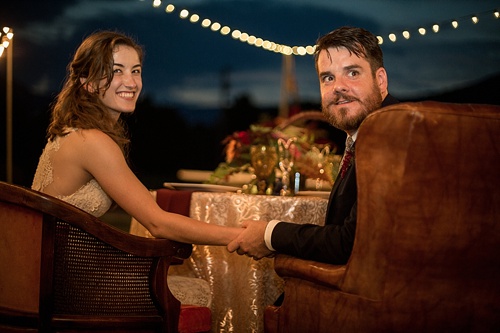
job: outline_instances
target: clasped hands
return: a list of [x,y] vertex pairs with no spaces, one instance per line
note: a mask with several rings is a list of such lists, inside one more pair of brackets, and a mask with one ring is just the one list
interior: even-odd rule
[[240,255],[246,255],[256,260],[262,259],[264,257],[269,257],[274,255],[274,252],[269,250],[266,245],[264,239],[265,232],[268,222],[264,221],[244,220],[241,225],[244,229],[237,238],[230,242],[227,246],[227,250],[232,253],[236,251]]

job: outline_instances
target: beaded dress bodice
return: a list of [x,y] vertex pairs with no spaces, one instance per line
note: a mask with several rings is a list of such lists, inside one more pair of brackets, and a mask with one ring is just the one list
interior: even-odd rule
[[[69,195],[55,195],[57,198],[67,202],[97,217],[101,216],[108,211],[111,206],[112,202],[111,198],[107,195],[95,179],[92,179],[75,192]],[[61,145],[61,137],[57,136],[53,141],[48,141],[40,157],[33,181],[32,185],[32,189],[43,192],[45,188],[53,182],[53,173],[52,156],[57,153]],[[71,129],[72,133],[78,129]]]

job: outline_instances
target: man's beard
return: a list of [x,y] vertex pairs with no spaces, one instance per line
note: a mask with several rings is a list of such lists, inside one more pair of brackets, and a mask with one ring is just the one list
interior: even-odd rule
[[[322,105],[322,112],[332,126],[344,131],[354,131],[358,129],[362,122],[368,115],[381,107],[382,101],[380,90],[378,86],[374,85],[371,94],[364,100],[360,100],[352,96],[340,93],[336,93],[336,98],[326,105]],[[348,118],[348,113],[351,112],[348,107],[337,107],[336,111],[333,113],[329,111],[329,107],[336,104],[339,100],[358,101],[362,107],[361,112],[354,117]]]

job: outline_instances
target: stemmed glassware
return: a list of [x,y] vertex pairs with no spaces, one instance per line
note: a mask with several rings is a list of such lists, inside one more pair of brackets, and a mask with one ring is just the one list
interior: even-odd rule
[[[312,151],[316,153],[317,164],[318,178],[316,178],[316,183],[315,190],[322,190],[323,186],[323,181],[329,178],[328,176],[331,172],[331,170],[328,170],[329,163],[328,158],[330,154],[330,146],[326,146],[321,150],[316,147],[312,147]],[[325,171],[329,171],[328,173]]]
[[275,147],[271,145],[260,144],[262,145],[254,145],[250,147],[251,160],[251,164],[254,170],[254,173],[257,179],[258,194],[266,194],[268,187],[268,178],[270,177],[274,170],[278,161],[278,155]]
[[292,149],[294,145],[294,137],[287,140],[280,138],[278,139],[279,161],[279,167],[282,173],[282,181],[281,179],[282,187],[279,194],[282,196],[289,196],[293,195],[293,190],[291,185],[290,187],[290,177],[291,171],[294,165],[294,155]]

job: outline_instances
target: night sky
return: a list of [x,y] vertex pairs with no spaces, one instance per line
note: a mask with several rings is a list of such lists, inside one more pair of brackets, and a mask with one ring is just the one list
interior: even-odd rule
[[[143,103],[148,106],[149,116],[138,115],[131,122],[132,129],[140,128],[139,120],[156,127],[157,138],[148,138],[148,146],[158,141],[168,145],[183,134],[168,135],[177,121],[178,127],[192,129],[213,137],[209,129],[216,130],[214,119],[225,116],[220,111],[220,103],[227,100],[234,104],[243,97],[256,108],[276,108],[280,100],[282,55],[244,43],[179,17],[180,9],[187,9],[190,13],[267,40],[290,46],[311,46],[319,36],[345,24],[363,27],[384,38],[383,48],[391,93],[402,100],[410,100],[466,87],[500,74],[500,19],[495,19],[493,11],[500,8],[500,1],[452,0],[448,1],[420,0],[335,1],[331,0],[217,0],[165,1],[156,9],[150,1],[129,0],[45,1],[25,1],[11,1],[0,8],[0,26],[12,26],[15,34],[13,48],[15,95],[27,96],[14,104],[17,164],[27,164],[18,167],[18,182],[27,183],[33,168],[33,157],[25,163],[24,155],[39,155],[43,146],[48,105],[60,88],[65,76],[67,64],[81,40],[94,31],[108,29],[121,31],[134,37],[145,47],[146,55],[143,71]],[[295,56],[295,69],[300,102],[319,103],[319,90],[312,56]],[[5,86],[5,54],[0,60],[0,124],[4,124]],[[172,168],[179,166],[163,156],[160,160],[160,169],[169,164]],[[0,131],[0,153],[4,156],[5,134],[3,127]],[[177,6],[173,13],[167,14],[164,9],[169,2]],[[212,166],[220,156],[218,151],[210,150],[215,157],[208,158]],[[221,90],[221,73],[226,75],[226,90]],[[406,41],[401,34],[403,30],[409,30],[411,38]],[[434,23],[442,25],[439,33],[431,32]],[[425,36],[420,36],[416,30],[421,27],[428,29]],[[389,42],[389,33],[396,33],[397,42]],[[458,20],[457,30],[451,27],[451,20]],[[158,111],[160,107],[176,110],[175,114],[168,111]],[[471,15],[477,15],[479,22],[472,24]],[[165,149],[159,152],[167,155],[170,150]],[[189,149],[197,146],[194,141]],[[24,142],[29,135],[29,144]]]

